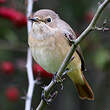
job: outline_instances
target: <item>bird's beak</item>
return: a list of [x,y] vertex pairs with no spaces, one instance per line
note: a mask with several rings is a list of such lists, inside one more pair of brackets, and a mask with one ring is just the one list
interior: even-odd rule
[[32,18],[27,19],[30,20],[34,22],[38,22],[39,20],[40,19]]
[[34,22],[41,22],[39,21],[44,22],[42,19],[38,18],[30,18],[27,20],[30,20]]

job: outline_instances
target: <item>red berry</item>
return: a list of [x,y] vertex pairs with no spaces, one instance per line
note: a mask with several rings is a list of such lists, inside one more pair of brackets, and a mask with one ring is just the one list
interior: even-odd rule
[[12,20],[14,24],[18,27],[22,27],[26,25],[27,23],[27,19],[22,13],[18,12],[16,14],[16,19],[14,19]]
[[4,7],[0,7],[0,16],[7,19],[11,20],[13,24],[14,23],[17,27],[21,27],[26,26],[27,22],[27,20],[26,16],[22,13],[18,11],[14,10],[16,9]]
[[5,94],[8,100],[11,101],[17,101],[20,97],[20,93],[18,88],[14,87],[8,87],[6,90]]
[[87,12],[85,15],[85,19],[87,22],[91,22],[91,20],[92,20],[94,15],[93,12]]
[[1,68],[3,72],[4,73],[8,75],[9,75],[13,74],[14,70],[14,66],[11,62],[7,61],[5,63],[4,61],[1,65]]
[[33,72],[35,76],[39,76],[47,78],[52,78],[53,76],[53,74],[51,73],[49,73],[43,69],[40,65],[35,63],[33,66]]
[[7,1],[5,0],[0,0],[0,3],[5,3]]

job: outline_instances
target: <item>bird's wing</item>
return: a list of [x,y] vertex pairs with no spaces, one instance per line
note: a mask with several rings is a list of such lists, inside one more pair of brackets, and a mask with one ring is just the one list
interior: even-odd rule
[[[73,42],[76,38],[76,35],[72,28],[64,21],[62,20],[60,20],[60,24],[58,24],[58,27],[63,31],[65,39],[66,38],[67,39],[70,46],[72,45],[72,40]],[[84,58],[81,51],[79,44],[76,49],[76,51],[79,56],[81,60],[81,64],[82,62],[81,67],[82,71],[86,71],[85,63]]]

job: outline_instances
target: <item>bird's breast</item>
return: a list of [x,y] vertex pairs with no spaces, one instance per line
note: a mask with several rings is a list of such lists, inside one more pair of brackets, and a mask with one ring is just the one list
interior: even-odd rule
[[43,40],[39,40],[34,37],[30,36],[29,39],[29,44],[31,48],[32,54],[37,63],[41,65],[47,72],[56,73],[58,70],[66,55],[66,54],[70,47],[69,46],[69,45],[64,37],[62,37],[62,35],[58,33],[56,33],[56,34]]
[[32,37],[34,37],[38,40],[43,40],[47,38],[52,36],[53,35],[57,33],[55,32],[59,29],[55,28],[54,29],[45,24],[46,23],[40,22],[42,23],[33,23],[33,25],[32,29],[30,33],[31,33]]

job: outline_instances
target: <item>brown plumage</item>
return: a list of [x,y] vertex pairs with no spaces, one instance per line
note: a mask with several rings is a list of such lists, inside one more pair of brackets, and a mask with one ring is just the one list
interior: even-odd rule
[[[70,50],[71,46],[71,40],[77,39],[76,38],[76,36],[74,32],[70,26],[65,22],[59,18],[59,17],[54,11],[46,9],[43,9],[38,11],[32,16],[35,18],[31,20],[35,20],[34,21],[29,37],[28,41],[32,52],[32,54],[36,62],[42,66],[47,72],[53,73],[53,74],[57,72],[65,57],[68,51]],[[74,58],[68,66],[68,67],[70,70],[67,74],[74,83],[76,87],[78,92],[81,99],[85,99],[92,100],[94,99],[94,95],[91,88],[88,83],[84,77],[83,72],[85,70],[84,61],[80,51],[79,46],[73,55],[74,57]],[[51,19],[48,19],[49,18]]]
[[83,79],[85,83],[83,84],[85,85],[75,83],[75,85],[79,94],[80,98],[83,99],[94,100],[94,96],[93,92],[85,78],[82,72]]

